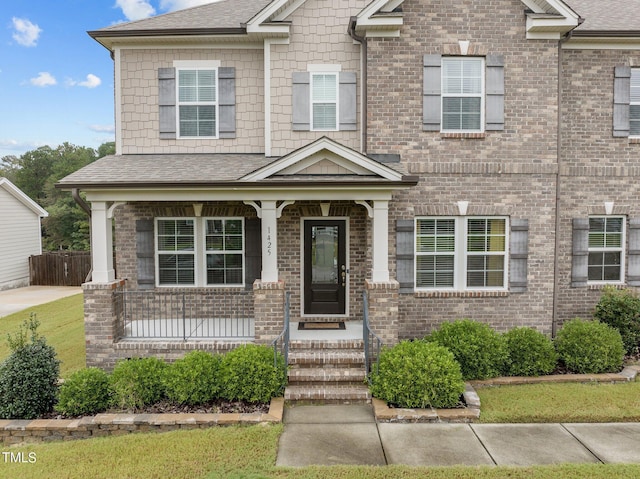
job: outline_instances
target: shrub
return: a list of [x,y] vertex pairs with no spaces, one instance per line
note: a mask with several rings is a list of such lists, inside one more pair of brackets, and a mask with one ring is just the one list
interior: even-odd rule
[[441,408],[456,406],[465,388],[460,366],[455,360],[453,354],[446,348],[437,344],[423,341],[403,341],[392,347],[381,351],[379,364],[372,376],[371,392],[373,396],[400,407],[418,408],[431,407]]
[[58,388],[59,364],[55,351],[37,332],[39,323],[33,313],[29,320],[24,322],[15,336],[8,335],[8,343],[11,353],[0,366],[0,417],[4,419],[33,419],[53,410],[55,404]]
[[463,377],[466,380],[491,378],[502,375],[507,358],[507,352],[504,341],[501,335],[492,329],[488,325],[467,319],[463,319],[443,324],[440,328],[432,333],[427,339],[448,348],[460,364]]
[[512,329],[503,335],[508,354],[506,373],[512,376],[536,376],[550,374],[557,365],[558,355],[551,340],[543,334],[533,328],[523,327]]
[[167,367],[166,363],[155,357],[137,358],[118,362],[109,378],[114,395],[114,406],[125,409],[138,409],[156,403],[164,397],[164,375]]
[[55,408],[58,412],[69,416],[90,415],[104,411],[108,408],[111,398],[111,389],[108,374],[101,369],[93,367],[74,372],[61,386],[59,393],[58,402]]
[[266,346],[249,344],[237,348],[225,354],[222,360],[221,367],[222,388],[221,397],[231,400],[241,400],[251,402],[267,402],[278,394],[285,385],[286,377],[286,369],[283,356],[278,353],[274,364],[274,350]]
[[566,323],[558,333],[554,343],[561,359],[569,370],[576,373],[594,373],[617,372],[621,369],[624,357],[624,348],[620,333],[614,328],[596,320],[590,321],[577,318]]
[[166,395],[169,400],[181,404],[196,405],[208,402],[217,397],[220,391],[220,385],[219,372],[221,360],[221,356],[212,354],[202,351],[193,351],[171,364],[167,369],[165,376]]
[[639,352],[640,348],[640,299],[632,291],[625,289],[619,290],[612,286],[605,286],[600,299],[595,309],[594,317],[599,321],[615,328],[620,332],[626,352],[629,354],[635,354]]

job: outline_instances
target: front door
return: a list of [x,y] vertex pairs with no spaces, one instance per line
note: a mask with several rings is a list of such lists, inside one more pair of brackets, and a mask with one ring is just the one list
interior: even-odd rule
[[346,220],[304,220],[304,314],[345,314],[345,305],[347,274],[345,236]]

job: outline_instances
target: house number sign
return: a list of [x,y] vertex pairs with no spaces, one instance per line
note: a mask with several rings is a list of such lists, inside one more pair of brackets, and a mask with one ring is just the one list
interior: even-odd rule
[[269,225],[267,228],[266,247],[267,251],[267,255],[270,256],[272,255],[272,249],[271,232],[271,228]]

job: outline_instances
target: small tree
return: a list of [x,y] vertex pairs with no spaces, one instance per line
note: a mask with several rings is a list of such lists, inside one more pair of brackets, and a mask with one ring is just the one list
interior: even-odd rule
[[55,404],[58,389],[59,367],[60,362],[57,358],[55,351],[37,331],[39,324],[33,312],[28,321],[24,322],[15,336],[8,335],[8,344],[11,351],[10,355],[0,366],[0,417],[6,419],[33,419],[52,411]]

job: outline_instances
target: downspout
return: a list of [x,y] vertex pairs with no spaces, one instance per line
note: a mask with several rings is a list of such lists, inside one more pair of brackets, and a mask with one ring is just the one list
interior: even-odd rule
[[[556,180],[555,203],[555,234],[554,257],[554,272],[553,270],[554,282],[552,312],[552,328],[551,332],[552,338],[555,338],[557,330],[557,315],[559,288],[559,263],[560,247],[559,234],[561,221],[560,220],[561,173],[562,115],[562,94],[563,82],[562,67],[563,59],[562,48],[563,44],[570,40],[573,34],[573,29],[558,41],[558,70],[557,74],[558,94],[557,129],[557,165]],[[584,20],[580,17],[575,28],[581,24]]]
[[[74,188],[70,191],[72,192],[72,196],[74,200],[78,205],[89,217],[89,230],[90,242],[91,240],[91,208],[84,200],[80,195],[79,189]],[[92,266],[84,282],[89,282],[92,276],[93,267]]]
[[362,58],[361,65],[361,80],[362,84],[361,91],[362,119],[361,131],[362,136],[361,141],[362,144],[361,149],[363,154],[366,155],[367,149],[367,95],[368,90],[367,83],[367,72],[368,68],[367,53],[368,53],[366,37],[357,35],[355,31],[357,22],[357,17],[353,15],[350,19],[348,29],[348,34],[352,39],[361,44],[361,54]]

